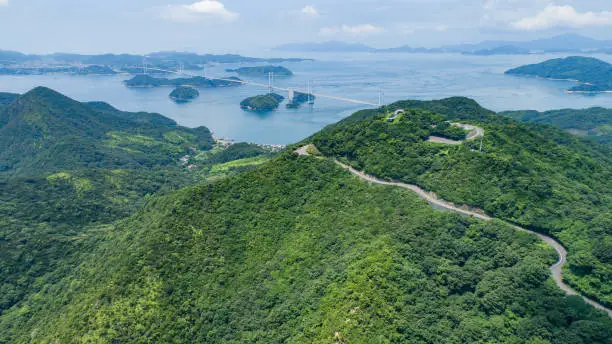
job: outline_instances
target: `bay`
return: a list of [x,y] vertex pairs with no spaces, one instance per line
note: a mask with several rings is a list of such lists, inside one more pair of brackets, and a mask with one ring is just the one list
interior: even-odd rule
[[[465,96],[475,99],[483,106],[495,111],[524,109],[547,110],[565,108],[583,108],[597,106],[612,108],[612,94],[569,94],[564,92],[575,83],[503,75],[506,69],[568,55],[472,56],[453,54],[364,54],[322,54],[299,56],[316,59],[315,61],[282,64],[296,73],[293,77],[275,79],[276,86],[305,90],[308,81],[313,82],[314,92],[378,103],[380,89],[384,92],[385,103],[407,99],[429,100],[455,96]],[[186,104],[176,104],[169,99],[170,88],[130,89],[124,86],[122,80],[130,79],[130,75],[104,76],[76,76],[55,74],[39,76],[0,76],[0,91],[23,93],[36,86],[49,87],[80,101],[105,101],[122,110],[158,112],[177,121],[181,125],[192,127],[204,125],[210,128],[216,137],[266,144],[286,144],[296,142],[366,106],[325,99],[317,99],[314,107],[305,106],[300,109],[286,109],[284,104],[275,112],[263,114],[244,111],[238,105],[246,97],[266,93],[268,89],[249,86],[201,90],[201,95],[196,101]],[[250,64],[225,64],[208,67],[206,73],[210,76],[227,76],[225,69],[254,65]],[[244,78],[248,80],[267,84],[267,78]],[[603,60],[612,62],[612,55],[596,55]]]

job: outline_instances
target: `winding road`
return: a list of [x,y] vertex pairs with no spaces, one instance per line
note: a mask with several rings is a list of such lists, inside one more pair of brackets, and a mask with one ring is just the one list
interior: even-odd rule
[[[438,199],[435,195],[429,193],[417,186],[403,183],[385,181],[366,174],[340,162],[338,160],[334,160],[336,164],[347,170],[352,174],[363,180],[380,185],[392,186],[407,189],[417,194],[420,198],[424,199],[432,205],[454,212],[487,221],[490,221],[494,219],[480,210],[468,209],[443,200]],[[556,285],[568,295],[575,295],[582,296],[584,301],[596,308],[603,310],[612,318],[612,310],[587,297],[581,295],[563,282],[562,271],[567,262],[567,251],[561,244],[551,237],[519,227],[520,226],[511,225],[514,229],[524,232],[530,233],[535,235],[555,249],[560,257],[558,262],[551,266],[551,273]],[[310,156],[308,152],[310,145],[299,148],[296,152],[299,156]]]

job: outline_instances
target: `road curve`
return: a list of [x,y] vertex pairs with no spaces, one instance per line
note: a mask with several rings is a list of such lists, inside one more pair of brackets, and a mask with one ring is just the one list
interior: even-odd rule
[[[489,221],[494,219],[481,211],[465,209],[461,208],[455,204],[438,199],[435,195],[429,193],[417,186],[408,184],[385,181],[356,170],[349,166],[335,160],[335,163],[347,170],[354,175],[366,181],[377,184],[398,187],[410,190],[433,205],[461,214],[475,217],[482,220]],[[537,236],[555,249],[560,257],[559,261],[550,268],[553,278],[558,287],[564,291],[568,295],[581,295],[563,282],[562,275],[562,270],[567,262],[567,251],[561,244],[551,237],[516,226],[512,225],[516,230],[530,233]],[[585,301],[594,307],[603,310],[612,318],[612,310],[587,297],[582,296]],[[305,149],[297,153],[301,155],[308,155]]]

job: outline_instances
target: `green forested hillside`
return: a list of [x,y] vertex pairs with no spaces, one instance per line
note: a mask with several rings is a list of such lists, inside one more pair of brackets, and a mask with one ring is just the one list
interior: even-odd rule
[[[63,276],[69,275],[79,261],[77,253],[91,249],[101,239],[99,235],[114,222],[129,216],[142,207],[153,195],[172,192],[186,186],[201,183],[212,175],[211,170],[220,164],[213,158],[225,156],[224,163],[233,163],[242,156],[261,157],[262,162],[271,154],[266,150],[248,145],[237,145],[228,149],[217,147],[211,151],[212,138],[207,128],[188,129],[177,126],[175,122],[158,114],[122,112],[102,102],[81,104],[48,89],[39,88],[23,96],[14,95],[12,105],[1,115],[5,124],[0,129],[4,150],[0,152],[0,165],[7,167],[16,166],[15,170],[9,170],[0,176],[0,315]],[[215,179],[235,174],[238,169],[229,167],[213,174]],[[190,158],[194,155],[211,156],[210,160],[196,158],[190,166]],[[244,162],[240,171],[250,166]]]
[[[491,343],[612,344],[612,320],[604,313],[589,306],[579,297],[566,297],[552,281],[548,267],[558,258],[553,250],[531,234],[520,232],[500,221],[485,222],[452,213],[437,211],[407,190],[370,185],[354,177],[328,159],[298,156],[289,150],[279,156],[255,144],[213,145],[208,128],[186,129],[158,114],[122,112],[105,103],[78,103],[47,89],[37,89],[14,100],[0,114],[0,162],[7,166],[0,180],[0,343]],[[473,101],[457,98],[436,102],[401,102],[390,108],[416,108],[390,122],[376,111],[361,112],[311,138],[325,155],[347,161],[373,174],[418,183],[450,200],[477,205],[499,217],[557,235],[570,249],[570,282],[604,302],[608,301],[610,281],[609,151],[548,126],[521,124],[478,107]],[[481,154],[478,141],[452,146],[423,142],[430,134],[461,141],[466,133],[445,121],[479,124],[487,130]]]
[[574,134],[605,144],[612,144],[612,109],[608,109],[597,107],[586,109],[566,109],[541,112],[532,110],[503,112],[500,114],[525,122],[533,122],[553,125]]
[[[608,305],[612,305],[612,194],[612,152],[605,146],[585,141],[554,128],[535,124],[524,124],[502,117],[482,108],[472,101],[464,98],[452,98],[447,100],[428,102],[411,101],[394,103],[388,110],[415,108],[391,124],[386,121],[387,115],[377,111],[362,111],[336,125],[332,125],[310,139],[324,155],[338,158],[372,175],[419,185],[452,202],[479,207],[496,217],[557,237],[568,250],[569,269],[564,275],[565,279],[576,288]],[[458,121],[482,126],[486,132],[481,153],[479,140],[465,143],[459,146],[450,146],[425,141],[439,128],[431,126],[447,120]]]
[[10,93],[0,92],[0,109],[2,109],[2,107],[7,105],[9,104],[19,96],[18,94]]
[[176,165],[180,157],[195,150],[209,150],[214,142],[208,128],[191,129],[177,126],[172,120],[162,119],[160,115],[144,113],[128,113],[117,110],[104,103],[80,103],[49,89],[40,87],[21,96],[0,111],[0,174],[12,176],[26,176],[49,172],[87,168],[123,168],[134,169]]
[[260,343],[384,343],[388,342],[435,343],[610,343],[612,322],[608,316],[585,305],[579,297],[564,297],[549,279],[548,265],[556,259],[555,254],[534,236],[519,232],[500,222],[484,223],[470,218],[434,210],[408,191],[365,184],[331,162],[287,153],[261,168],[217,183],[188,188],[176,194],[152,199],[139,214],[114,226],[101,229],[97,245],[79,255],[79,265],[0,317],[0,342],[200,343]]
[[506,74],[515,75],[519,75],[534,76],[546,78],[557,79],[574,80],[582,83],[582,84],[571,88],[570,91],[577,92],[599,92],[612,90],[612,65],[604,61],[591,57],[575,56],[571,56],[566,58],[561,58],[548,60],[541,63],[522,66],[506,71]]
[[14,178],[0,182],[0,291],[0,314],[30,293],[39,289],[56,275],[56,271],[71,266],[73,254],[89,242],[90,236],[88,232],[94,230],[96,226],[107,225],[116,220],[129,216],[142,206],[154,193],[168,192],[193,183],[192,178],[189,174],[178,171],[82,170],[55,173],[44,177],[28,178]]

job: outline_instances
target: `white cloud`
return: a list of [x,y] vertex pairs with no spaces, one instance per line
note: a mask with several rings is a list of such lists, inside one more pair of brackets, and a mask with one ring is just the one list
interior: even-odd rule
[[188,5],[169,5],[163,9],[161,14],[164,19],[172,21],[183,22],[194,22],[199,21],[207,17],[213,17],[228,21],[234,20],[238,18],[239,14],[229,11],[221,2],[214,0],[204,0]]
[[8,5],[9,1],[10,0],[0,0],[0,6],[7,5]]
[[352,26],[346,25],[342,25],[342,32],[347,33],[355,35],[365,35],[376,34],[384,32],[384,29],[370,24],[364,24],[360,25]]
[[302,8],[301,13],[306,16],[312,17],[316,17],[319,16],[319,11],[314,7],[310,5],[309,5]]
[[384,28],[375,26],[371,24],[352,25],[345,25],[329,27],[322,28],[320,31],[320,35],[326,36],[335,35],[341,33],[354,36],[366,36],[370,35],[379,34],[386,30]]
[[612,25],[612,12],[605,11],[599,12],[587,12],[581,13],[576,11],[572,6],[568,5],[559,6],[552,4],[533,17],[524,18],[518,21],[511,23],[511,26],[520,30],[541,30],[556,27],[567,27],[576,28],[588,26]]

